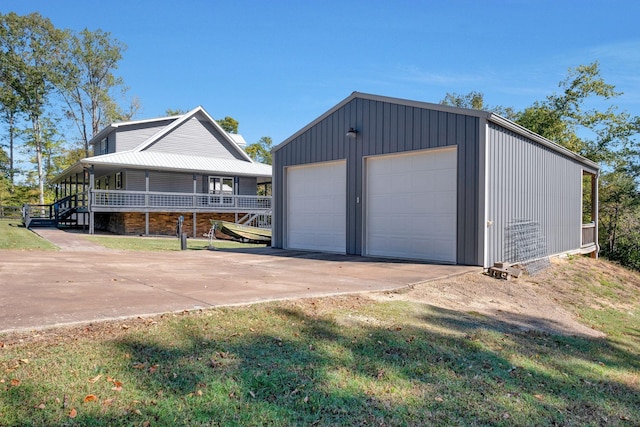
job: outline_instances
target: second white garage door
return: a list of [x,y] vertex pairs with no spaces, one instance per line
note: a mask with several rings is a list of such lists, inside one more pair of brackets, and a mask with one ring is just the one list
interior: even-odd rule
[[454,147],[409,154],[379,156],[366,159],[366,253],[370,255],[449,262],[456,262],[457,186],[457,151]]
[[333,162],[291,167],[287,168],[286,178],[287,194],[287,227],[286,248],[301,249],[346,253],[346,161]]

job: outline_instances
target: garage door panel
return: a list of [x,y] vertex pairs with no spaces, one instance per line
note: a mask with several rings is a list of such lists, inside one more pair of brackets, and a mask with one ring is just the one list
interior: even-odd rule
[[334,162],[287,168],[287,234],[286,247],[293,249],[303,249],[345,253],[346,249],[346,162]]
[[373,157],[366,160],[366,253],[370,255],[455,262],[456,258],[457,195],[457,161],[456,148],[407,154]]

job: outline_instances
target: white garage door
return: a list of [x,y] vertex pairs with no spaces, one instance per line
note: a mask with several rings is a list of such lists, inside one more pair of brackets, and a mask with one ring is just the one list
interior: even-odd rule
[[456,262],[457,184],[457,148],[448,148],[420,152],[412,154],[390,155],[368,158],[366,164],[366,253],[370,255],[451,262]]
[[291,167],[287,168],[286,184],[287,188],[287,233],[286,248],[301,249],[346,253],[346,161],[335,162]]

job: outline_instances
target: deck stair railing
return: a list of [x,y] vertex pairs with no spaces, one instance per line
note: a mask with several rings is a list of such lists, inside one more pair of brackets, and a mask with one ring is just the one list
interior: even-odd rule
[[54,203],[50,204],[25,204],[22,209],[23,222],[27,228],[34,227],[56,227],[61,223],[68,225],[72,225],[77,223],[77,218],[75,214],[84,209],[86,207],[80,202],[85,199],[78,194],[74,194],[58,200]]
[[260,228],[268,229],[272,229],[272,208],[267,211],[263,213],[247,214],[238,220],[237,223],[244,225]]

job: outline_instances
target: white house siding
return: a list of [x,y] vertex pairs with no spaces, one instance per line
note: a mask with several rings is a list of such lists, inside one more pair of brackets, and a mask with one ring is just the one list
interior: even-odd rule
[[174,129],[155,143],[146,149],[146,151],[155,151],[167,153],[182,154],[188,153],[189,155],[211,157],[226,159],[234,159],[245,160],[239,152],[238,154],[238,148],[231,145],[211,123],[200,120],[196,115],[175,129]]
[[579,163],[498,125],[489,122],[487,145],[487,219],[486,237],[487,247],[485,267],[492,265],[497,261],[517,261],[508,259],[509,255],[510,235],[506,228],[514,221],[529,221],[539,223],[541,235],[537,237],[543,240],[538,244],[546,244],[548,255],[559,253],[580,248],[581,242],[582,167]]

